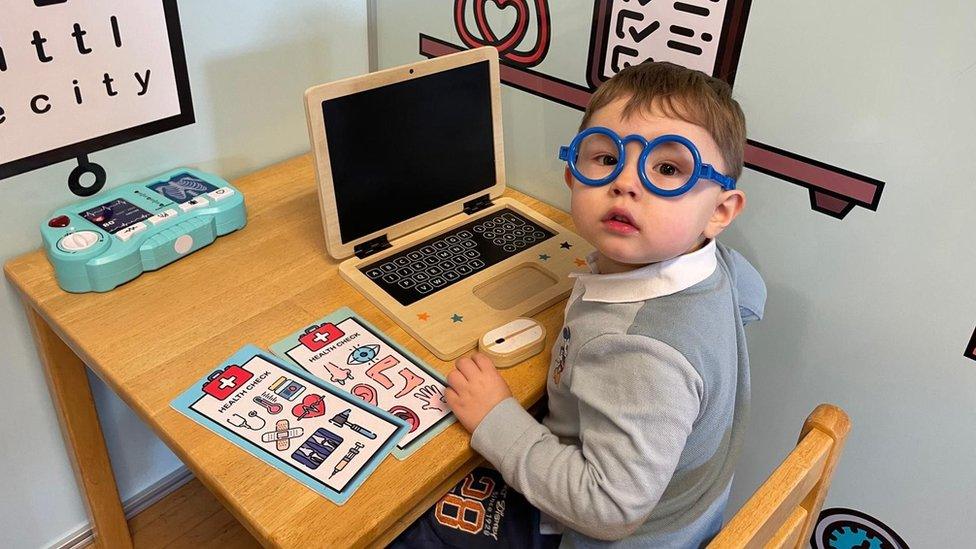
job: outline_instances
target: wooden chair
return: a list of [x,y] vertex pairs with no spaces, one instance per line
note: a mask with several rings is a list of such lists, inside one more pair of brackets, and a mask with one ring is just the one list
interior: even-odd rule
[[804,424],[796,447],[710,543],[707,548],[808,548],[811,531],[817,520],[850,428],[850,419],[843,410],[830,404],[821,404],[809,415]]

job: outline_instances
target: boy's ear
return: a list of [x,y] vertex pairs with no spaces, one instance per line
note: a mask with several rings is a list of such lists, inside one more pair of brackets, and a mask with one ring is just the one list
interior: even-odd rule
[[723,191],[719,196],[718,202],[712,215],[707,224],[703,234],[710,239],[717,237],[741,212],[745,206],[746,200],[744,192],[739,190],[733,190],[729,191]]
[[573,177],[569,168],[570,167],[566,167],[565,169],[564,167],[564,179],[566,183],[566,184],[570,189],[571,191],[572,187]]

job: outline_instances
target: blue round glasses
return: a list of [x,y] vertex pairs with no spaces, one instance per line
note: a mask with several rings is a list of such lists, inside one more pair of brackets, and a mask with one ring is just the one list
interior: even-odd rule
[[714,181],[725,190],[735,189],[735,179],[720,173],[709,164],[703,164],[697,147],[688,139],[679,135],[663,135],[650,141],[639,135],[634,134],[622,138],[610,128],[596,126],[588,128],[580,132],[569,145],[560,147],[558,159],[566,161],[573,176],[581,182],[589,186],[603,186],[618,177],[626,164],[626,145],[633,140],[644,146],[638,160],[638,174],[644,186],[657,195],[668,197],[679,196],[691,189],[702,178]]

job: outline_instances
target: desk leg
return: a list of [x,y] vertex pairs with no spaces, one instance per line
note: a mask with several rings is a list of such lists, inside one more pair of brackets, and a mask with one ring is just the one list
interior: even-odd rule
[[86,373],[86,366],[49,327],[47,322],[28,304],[27,314],[39,355],[44,366],[51,396],[59,416],[63,436],[92,521],[96,546],[127,549],[132,547],[132,541],[118,492]]

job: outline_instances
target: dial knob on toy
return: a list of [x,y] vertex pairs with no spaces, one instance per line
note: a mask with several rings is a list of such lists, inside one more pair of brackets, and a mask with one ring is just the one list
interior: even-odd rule
[[58,245],[62,250],[70,252],[76,252],[85,250],[89,248],[99,241],[99,233],[92,231],[78,231],[64,236],[59,240]]

